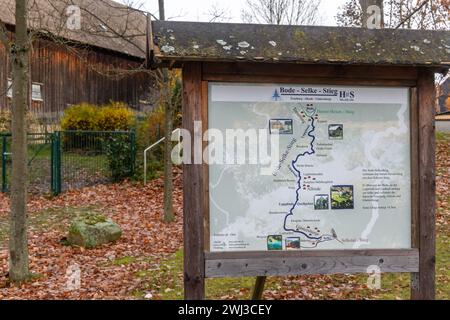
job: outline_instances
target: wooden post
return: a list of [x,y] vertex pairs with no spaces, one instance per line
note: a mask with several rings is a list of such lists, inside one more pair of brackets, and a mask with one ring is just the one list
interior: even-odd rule
[[435,95],[434,74],[431,70],[420,69],[419,74],[417,90],[418,98],[418,110],[419,114],[418,118],[419,126],[418,130],[419,146],[419,208],[418,239],[420,251],[419,262],[419,273],[413,276],[411,291],[411,298],[415,300],[430,300],[435,299],[435,221],[435,112]]
[[267,277],[263,276],[258,276],[256,279],[252,295],[252,300],[262,300],[262,297],[266,280]]
[[[205,283],[204,242],[204,198],[206,194],[204,186],[204,172],[202,164],[183,164],[184,211],[184,291],[185,299],[190,300],[202,300],[205,296]],[[201,121],[202,117],[201,102],[202,104],[201,63],[187,63],[183,68],[183,104],[182,108],[183,116],[183,128],[188,130],[191,134],[192,141],[191,145],[194,146],[193,140],[194,136],[194,121]],[[194,149],[190,154],[194,156]]]

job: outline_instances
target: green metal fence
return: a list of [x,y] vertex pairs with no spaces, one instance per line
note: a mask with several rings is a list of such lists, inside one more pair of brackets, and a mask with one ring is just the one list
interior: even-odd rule
[[[135,133],[131,131],[98,132],[92,131],[60,131],[50,134],[28,134],[28,156],[29,178],[29,190],[33,193],[42,193],[49,192],[56,194],[72,189],[77,189],[92,185],[119,181],[125,178],[133,176],[135,171],[136,151]],[[0,141],[2,154],[1,161],[1,192],[7,192],[9,188],[11,161],[11,134],[1,134]]]
[[8,164],[9,158],[8,156],[10,155],[9,150],[10,152],[11,136],[8,134],[4,134],[3,132],[0,136],[1,146],[1,164],[0,168],[1,178],[1,191],[3,192],[7,192],[8,187],[7,182],[7,178],[9,174],[8,169],[9,168]]

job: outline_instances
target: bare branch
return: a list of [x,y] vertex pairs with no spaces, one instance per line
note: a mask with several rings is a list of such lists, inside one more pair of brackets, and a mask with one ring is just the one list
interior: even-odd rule
[[412,16],[413,16],[419,11],[427,4],[428,4],[430,0],[423,0],[425,1],[414,10],[402,21],[394,28],[397,29],[399,28],[403,25],[408,21],[410,20]]
[[[384,4],[385,10],[385,26],[388,28],[427,29],[438,30],[442,29],[449,30],[450,12],[450,0],[385,0]],[[340,12],[336,17],[339,26],[362,26],[362,14],[360,5],[358,0],[348,0],[346,4],[340,8]]]
[[221,7],[216,3],[211,6],[206,14],[210,17],[209,21],[210,23],[215,22],[223,22],[228,21],[232,18],[231,17],[227,15],[227,9]]
[[255,22],[260,23],[273,24],[280,25],[284,24],[291,25],[307,25],[314,24],[318,18],[318,8],[321,2],[320,0],[246,0],[246,8],[242,10],[241,15],[244,22],[251,23]]

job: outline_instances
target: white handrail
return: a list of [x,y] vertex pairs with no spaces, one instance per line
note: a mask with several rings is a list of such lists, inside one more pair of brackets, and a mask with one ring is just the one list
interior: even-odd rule
[[[155,147],[161,143],[165,140],[165,137],[164,137],[159,140],[144,150],[144,184],[147,184],[147,153]],[[172,132],[172,135],[177,132],[180,132],[181,134],[181,130],[178,128]],[[178,141],[182,140],[181,139],[180,135],[178,138]]]

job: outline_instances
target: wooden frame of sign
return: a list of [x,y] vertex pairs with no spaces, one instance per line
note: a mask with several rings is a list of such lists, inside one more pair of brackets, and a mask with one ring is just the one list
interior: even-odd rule
[[209,181],[207,165],[185,164],[183,168],[184,186],[184,281],[186,299],[205,299],[205,278],[316,274],[342,274],[365,273],[369,265],[379,265],[384,273],[395,273],[404,272],[411,273],[411,299],[434,299],[435,295],[435,135],[434,130],[435,102],[434,69],[420,67],[382,66],[273,64],[238,62],[185,62],[182,67],[183,79],[183,127],[194,134],[194,121],[203,121],[203,130],[207,130],[208,116],[208,82],[273,83],[345,85],[406,87],[410,88],[411,130],[411,213],[412,249],[404,250],[344,250],[257,252],[228,252],[218,253],[209,251]]

